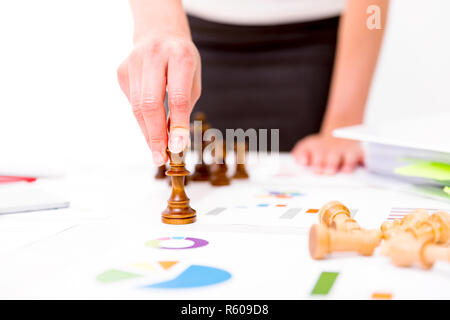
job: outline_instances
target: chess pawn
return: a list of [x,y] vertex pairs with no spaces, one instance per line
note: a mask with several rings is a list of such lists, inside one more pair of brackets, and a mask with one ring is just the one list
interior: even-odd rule
[[165,164],[158,167],[155,175],[155,179],[165,179],[166,177],[166,165]]
[[191,177],[191,181],[209,181],[211,175],[209,166],[204,162],[203,154],[208,142],[203,139],[205,131],[210,128],[205,122],[205,115],[201,112],[197,112],[195,115],[195,121],[201,121],[201,128],[193,126],[195,130],[200,130],[201,132],[202,140],[200,146],[197,146],[198,160],[199,163],[195,165],[195,170]]
[[168,224],[188,224],[196,221],[196,211],[190,207],[189,200],[185,192],[184,185],[185,176],[189,175],[189,171],[185,167],[184,159],[185,153],[174,154],[168,151],[170,168],[165,174],[170,177],[172,182],[172,193],[168,201],[168,206],[162,213],[162,222]]
[[396,241],[390,246],[388,255],[395,266],[405,267],[409,267],[417,263],[421,265],[422,268],[429,269],[433,266],[436,261],[443,261],[450,262],[450,249],[449,247],[433,244],[432,241],[426,241],[414,239],[408,236],[400,236],[402,235],[396,237]]
[[243,142],[236,142],[234,146],[235,155],[236,167],[235,172],[233,176],[234,179],[247,179],[250,177],[249,176],[246,170],[245,161],[245,157],[247,149],[247,143]]
[[415,224],[405,229],[405,231],[410,233],[417,239],[426,241],[428,240],[438,244],[448,244],[450,235],[450,223],[449,214],[445,212],[441,211],[435,213],[426,220],[416,222]]
[[368,256],[372,255],[374,250],[378,245],[381,239],[381,233],[377,230],[360,230],[352,232],[341,231],[329,228],[323,225],[315,224],[310,228],[309,241],[309,248],[310,254],[313,259],[322,259],[334,252],[358,252],[359,254]]
[[322,206],[318,214],[320,223],[331,228],[341,231],[353,231],[361,229],[357,222],[351,218],[351,214],[349,209],[341,203],[337,201],[331,201]]
[[210,183],[214,186],[223,186],[228,185],[230,184],[230,180],[227,176],[227,169],[228,171],[227,165],[225,161],[226,157],[226,144],[222,142],[222,152],[216,152],[216,148],[214,148],[213,154],[214,162],[212,173],[210,179]]

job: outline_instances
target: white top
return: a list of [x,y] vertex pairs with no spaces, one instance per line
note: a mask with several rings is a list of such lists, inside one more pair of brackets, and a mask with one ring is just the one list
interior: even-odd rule
[[204,19],[220,23],[246,25],[270,25],[300,22],[328,18],[339,15],[344,9],[346,0],[183,0],[183,4],[187,13],[193,16]]

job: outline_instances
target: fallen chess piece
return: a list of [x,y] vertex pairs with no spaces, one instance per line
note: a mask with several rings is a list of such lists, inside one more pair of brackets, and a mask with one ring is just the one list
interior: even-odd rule
[[401,221],[394,224],[385,225],[386,223],[382,224],[381,228],[385,241],[382,247],[381,253],[384,255],[389,255],[390,247],[400,240],[410,239],[411,241],[416,240],[447,245],[450,241],[450,214],[442,211],[437,212],[430,216],[426,210],[420,209],[404,217]]
[[429,220],[429,214],[426,210],[422,209],[418,209],[407,215],[401,219],[397,219],[390,221],[383,222],[380,228],[383,234],[383,239],[388,240],[397,234],[405,232],[408,229],[412,228],[418,224],[425,221]]
[[196,211],[190,207],[189,200],[185,192],[184,184],[185,178],[190,172],[186,170],[184,160],[185,152],[174,154],[168,151],[170,168],[165,174],[171,178],[172,193],[168,201],[168,206],[162,213],[162,222],[168,224],[188,224],[196,221]]
[[310,254],[313,259],[324,259],[329,254],[336,252],[356,252],[362,255],[368,256],[372,255],[374,250],[378,245],[381,239],[381,232],[377,230],[356,230],[352,232],[342,231],[329,228],[324,225],[315,224],[310,228],[309,241],[309,248]]
[[353,231],[361,229],[357,222],[353,219],[352,219],[350,211],[347,207],[338,201],[331,201],[322,206],[318,214],[320,223],[331,228],[341,231]]
[[418,264],[425,269],[430,269],[436,261],[443,261],[450,262],[450,248],[445,246],[435,244],[430,240],[418,240],[406,235],[398,235],[389,247],[387,254],[395,265],[401,267],[409,267]]

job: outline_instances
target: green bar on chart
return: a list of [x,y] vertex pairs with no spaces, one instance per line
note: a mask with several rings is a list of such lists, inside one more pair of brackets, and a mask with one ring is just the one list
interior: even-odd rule
[[311,293],[313,295],[327,295],[331,289],[335,281],[339,274],[338,272],[322,272],[320,275],[319,279],[318,279],[314,288]]

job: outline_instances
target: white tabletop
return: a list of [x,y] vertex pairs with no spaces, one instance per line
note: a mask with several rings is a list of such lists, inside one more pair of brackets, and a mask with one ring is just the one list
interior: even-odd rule
[[[389,215],[392,208],[417,208],[444,209],[450,207],[448,203],[390,190],[373,184],[362,168],[352,175],[316,176],[307,170],[296,166],[288,155],[282,155],[278,162],[266,162],[249,166],[251,179],[247,181],[233,181],[230,187],[215,188],[206,183],[190,183],[186,189],[193,208],[197,209],[198,221],[192,225],[176,226],[165,225],[160,222],[160,213],[165,207],[170,191],[167,181],[153,180],[154,167],[145,163],[116,167],[73,168],[64,178],[38,182],[40,187],[69,198],[72,206],[68,209],[0,216],[0,298],[68,298],[207,299],[299,299],[335,298],[370,299],[375,292],[392,294],[393,298],[450,298],[450,266],[438,262],[431,271],[424,271],[418,268],[396,268],[377,250],[373,257],[362,257],[355,254],[337,255],[322,261],[311,260],[308,249],[308,231],[311,224],[317,222],[317,215],[305,212],[330,200],[340,200],[356,213],[355,219],[364,227],[377,228]],[[142,287],[174,278],[192,265],[214,267],[229,273],[231,278],[218,284],[193,288],[166,289]],[[146,246],[147,241],[163,237],[190,237],[209,241],[206,246],[191,249],[171,250]],[[328,295],[318,296],[310,294],[321,272],[339,272],[338,277]],[[112,270],[124,271],[140,275],[136,278],[108,283],[100,282],[98,276]],[[288,210],[293,208],[302,209],[292,218],[284,219],[279,218]],[[165,270],[160,261],[178,261],[175,267]],[[292,197],[277,197],[269,192],[284,192]],[[207,213],[221,207],[223,211],[216,215]],[[187,240],[171,240],[173,245]]]

